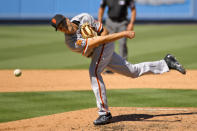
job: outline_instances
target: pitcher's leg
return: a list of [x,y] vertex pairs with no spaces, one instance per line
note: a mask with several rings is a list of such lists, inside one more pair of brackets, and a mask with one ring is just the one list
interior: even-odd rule
[[118,54],[114,53],[110,62],[108,65],[108,69],[109,68],[115,72],[122,74],[126,76],[135,78],[147,73],[161,74],[162,73],[170,71],[168,66],[164,60],[155,61],[151,62],[145,62],[137,64],[132,64],[127,61],[120,56]]
[[106,89],[102,78],[100,74],[100,73],[98,74],[90,74],[90,77],[93,91],[95,95],[96,99],[97,106],[99,110],[99,112],[98,110],[99,115],[105,115],[109,112],[110,112],[108,108],[107,99],[106,93]]
[[99,110],[99,112],[98,112],[100,116],[108,114],[108,112],[110,112],[108,108],[107,100],[106,91],[105,85],[103,79],[101,75],[102,72],[108,64],[112,56],[113,52],[113,50],[111,51],[110,49],[114,48],[114,44],[108,44],[106,45],[102,45],[104,46],[95,49],[90,66],[89,71],[91,83],[91,85],[95,95],[97,103],[97,106]]

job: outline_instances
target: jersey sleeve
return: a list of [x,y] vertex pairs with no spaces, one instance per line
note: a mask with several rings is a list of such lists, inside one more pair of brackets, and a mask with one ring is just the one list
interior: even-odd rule
[[129,5],[131,9],[135,8],[135,4],[134,0],[130,0],[129,3]]
[[76,48],[80,48],[81,50],[82,55],[85,55],[88,49],[88,39],[78,38],[76,42],[75,41],[75,46]]
[[94,19],[91,15],[88,14],[84,16],[82,22],[82,23],[86,23],[86,22],[90,23],[90,24],[95,30],[99,35],[102,31],[103,30],[103,26],[102,23]]
[[100,5],[100,7],[105,8],[107,3],[106,4],[106,0],[101,0]]
[[102,34],[101,33],[103,30],[103,24],[100,22],[96,20],[94,20],[93,26],[98,34]]

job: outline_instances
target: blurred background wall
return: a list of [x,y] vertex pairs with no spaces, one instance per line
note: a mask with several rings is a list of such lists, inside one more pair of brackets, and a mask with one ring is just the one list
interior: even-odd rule
[[[97,18],[97,14],[99,6],[101,0],[1,0],[0,9],[0,20],[49,20],[54,14],[59,13],[63,14],[69,17],[72,17],[77,14],[84,12],[86,12],[92,15],[96,18]],[[147,21],[150,20],[184,20],[197,21],[197,0],[136,0],[137,16],[137,20],[143,20]],[[106,14],[105,12],[105,16],[106,18]]]

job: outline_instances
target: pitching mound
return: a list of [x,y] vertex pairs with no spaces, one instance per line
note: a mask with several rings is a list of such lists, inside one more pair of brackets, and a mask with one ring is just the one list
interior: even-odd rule
[[121,130],[128,131],[126,130],[140,131],[144,130],[149,131],[155,130],[159,131],[163,130],[184,131],[196,131],[197,127],[196,123],[197,119],[197,109],[191,108],[130,108],[114,107],[110,109],[112,113],[113,117],[110,123],[106,125],[102,126],[94,126],[92,122],[97,118],[96,109],[89,109],[58,114],[47,116],[17,121],[5,123],[0,123],[0,131],[8,131],[12,130],[17,131],[64,131],[77,130],[83,131],[90,130],[88,131],[97,130],[104,130],[111,131],[117,130],[117,131]]

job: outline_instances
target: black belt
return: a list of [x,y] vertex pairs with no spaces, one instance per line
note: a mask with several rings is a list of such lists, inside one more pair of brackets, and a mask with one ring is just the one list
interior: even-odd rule
[[112,21],[117,22],[121,22],[127,20],[126,18],[118,19],[114,18],[110,18]]

